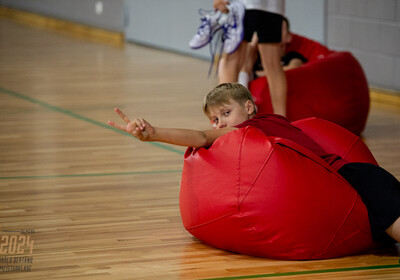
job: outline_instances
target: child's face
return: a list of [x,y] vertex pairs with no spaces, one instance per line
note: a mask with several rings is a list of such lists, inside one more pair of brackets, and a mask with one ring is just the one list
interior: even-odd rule
[[232,99],[230,99],[229,102],[221,105],[217,105],[209,108],[209,118],[214,129],[218,129],[226,127],[232,127],[238,125],[251,118],[251,117],[254,112],[254,108],[253,103],[249,100],[243,105],[239,103]]

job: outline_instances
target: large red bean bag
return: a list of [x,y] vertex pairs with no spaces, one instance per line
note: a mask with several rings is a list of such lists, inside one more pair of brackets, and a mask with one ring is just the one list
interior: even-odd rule
[[[217,139],[211,147],[195,149],[189,148],[185,155],[180,194],[180,207],[182,220],[185,228],[193,235],[207,244],[224,250],[262,257],[297,260],[331,258],[362,252],[373,247],[367,211],[361,199],[354,189],[334,170],[327,163],[310,151],[287,139],[266,136],[255,127],[246,127],[227,134]],[[376,163],[374,158],[366,146],[357,136],[334,124],[323,120],[313,118],[295,123],[321,145],[349,160]]]
[[[358,135],[363,131],[366,123],[370,104],[368,84],[363,70],[356,58],[350,52],[338,52],[330,50],[319,43],[297,35],[293,34],[293,40],[287,47],[286,52],[296,51],[308,59],[308,62],[298,68],[286,71],[288,89],[287,106],[287,116],[290,121],[311,117],[317,117],[328,120],[346,128],[354,133]],[[272,108],[269,91],[268,82],[265,76],[254,80],[249,84],[249,88],[254,98],[259,111],[265,113],[272,113]]]

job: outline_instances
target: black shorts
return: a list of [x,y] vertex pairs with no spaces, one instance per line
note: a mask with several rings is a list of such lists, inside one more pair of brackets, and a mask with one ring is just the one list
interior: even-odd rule
[[400,217],[400,183],[394,176],[382,168],[369,163],[350,163],[345,165],[338,170],[338,173],[347,180],[358,193],[366,206],[368,213],[371,229],[373,239],[378,242],[397,242],[384,232],[384,231]]
[[246,10],[245,14],[244,23],[244,41],[250,42],[254,33],[257,33],[258,37],[259,43],[277,43],[281,42],[282,38],[282,28],[283,16],[278,14],[257,10]]

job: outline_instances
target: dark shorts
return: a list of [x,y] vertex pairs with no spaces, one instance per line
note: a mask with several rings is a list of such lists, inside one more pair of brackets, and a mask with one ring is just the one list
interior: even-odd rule
[[400,217],[400,183],[396,178],[384,169],[372,164],[364,163],[349,163],[340,168],[337,172],[347,180],[358,193],[366,206],[368,213],[371,229],[373,239],[378,242],[395,242],[395,240],[388,236],[384,231]]
[[281,15],[273,13],[257,10],[246,10],[245,14],[244,23],[244,41],[250,42],[254,33],[257,33],[258,37],[259,43],[277,43],[281,42],[282,38],[282,26],[283,18]]

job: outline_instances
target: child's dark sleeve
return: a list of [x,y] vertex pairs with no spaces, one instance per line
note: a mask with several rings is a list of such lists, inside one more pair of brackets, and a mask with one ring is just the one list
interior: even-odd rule
[[283,66],[289,65],[289,64],[291,60],[296,58],[301,60],[304,64],[305,63],[308,61],[304,56],[297,52],[292,51],[292,52],[287,53],[286,55],[281,58]]

